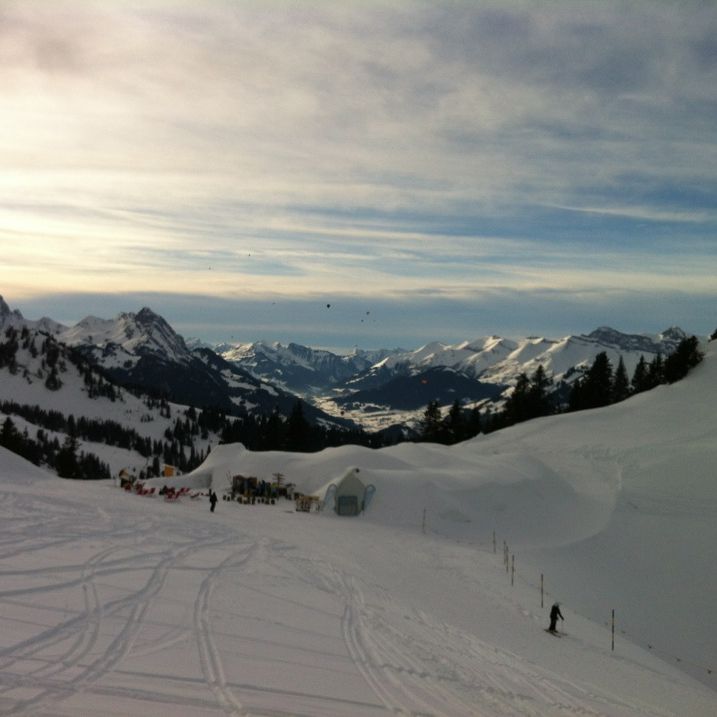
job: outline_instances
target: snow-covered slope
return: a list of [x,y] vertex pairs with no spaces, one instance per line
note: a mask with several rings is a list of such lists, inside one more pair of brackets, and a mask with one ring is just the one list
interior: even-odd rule
[[[21,434],[26,431],[30,440],[36,440],[39,430],[49,439],[56,439],[61,446],[67,436],[58,429],[49,428],[41,421],[34,423],[23,418],[24,408],[36,408],[45,414],[56,412],[66,419],[113,423],[155,444],[167,442],[166,433],[174,428],[177,421],[187,421],[187,406],[164,402],[163,411],[160,402],[121,389],[94,372],[88,372],[88,366],[73,361],[69,352],[61,344],[48,342],[53,348],[42,347],[48,337],[32,329],[20,342],[14,357],[16,367],[0,366],[0,424],[8,415]],[[147,467],[152,458],[123,446],[123,440],[101,442],[91,441],[80,435],[78,439],[78,450],[95,455],[110,468],[114,476],[123,468],[137,472]],[[203,438],[199,435],[191,437],[193,449],[204,454],[212,440],[216,443],[218,436],[208,434]],[[49,378],[54,370],[57,378],[52,388],[48,388]],[[186,446],[187,457],[191,450]]]
[[[684,381],[606,409],[536,421],[452,447],[407,444],[379,451],[345,447],[312,455],[248,452],[238,445],[217,447],[196,474],[177,480],[222,488],[232,471],[268,478],[278,470],[306,490],[315,490],[353,464],[378,489],[367,513],[356,519],[292,512],[290,504],[243,506],[222,501],[213,515],[204,497],[173,502],[128,495],[106,485],[32,479],[38,470],[28,466],[26,481],[17,459],[0,450],[0,574],[2,685],[0,708],[8,714],[97,715],[249,715],[366,717],[390,714],[500,717],[510,716],[703,717],[717,713],[717,686],[703,666],[714,666],[715,622],[702,611],[701,594],[714,595],[714,574],[702,570],[714,557],[717,498],[709,467],[714,465],[716,351],[711,348],[703,365]],[[592,621],[587,592],[600,597],[604,610],[617,609],[618,633],[614,653],[602,612]],[[555,596],[562,598],[566,635],[558,639],[545,633],[547,607]],[[500,555],[504,539],[518,559],[513,586]],[[699,525],[664,553],[672,526]],[[643,626],[653,651],[632,644],[622,630],[639,639]],[[546,575],[546,608],[540,608],[539,569]],[[630,525],[634,546],[624,545],[618,532]],[[673,656],[699,676],[702,684],[680,670]]]
[[22,458],[0,447],[0,485],[4,490],[11,484],[36,488],[41,491],[48,487],[45,485],[36,485],[38,482],[53,481],[57,478],[52,474],[28,462]]
[[[535,566],[531,579],[536,583],[540,570],[551,573],[552,588],[584,608],[594,619],[601,620],[615,607],[634,638],[706,664],[717,663],[717,622],[713,620],[711,595],[717,594],[717,572],[713,570],[717,540],[717,485],[711,468],[717,463],[717,350],[713,342],[704,361],[685,381],[638,396],[612,407],[534,421],[451,447],[404,444],[380,451],[344,447],[313,456],[250,453],[240,449],[234,458],[228,446],[208,457],[212,475],[220,481],[233,472],[269,477],[279,470],[311,492],[329,477],[339,475],[346,464],[359,466],[365,479],[377,486],[379,496],[365,520],[409,527],[419,525],[424,507],[433,533],[469,540],[486,540],[493,529]],[[671,608],[680,611],[679,627],[665,617]],[[591,560],[592,550],[600,559]]]
[[[716,458],[717,345],[712,345],[703,364],[685,380],[605,409],[538,420],[452,447],[407,444],[378,451],[346,447],[311,455],[248,452],[238,445],[217,447],[196,474],[178,480],[222,488],[233,471],[269,479],[278,470],[306,491],[315,491],[353,465],[378,489],[367,513],[356,519],[293,512],[290,503],[248,506],[221,501],[212,515],[204,497],[173,502],[125,494],[108,485],[37,479],[35,470],[0,450],[0,587],[2,680],[0,710],[17,715],[243,715],[365,717],[390,714],[494,717],[517,716],[703,717],[717,713],[715,666],[716,625],[711,613],[716,577],[712,568],[717,537],[717,489],[711,472]],[[563,599],[565,637],[546,635],[547,607],[556,596]],[[518,559],[513,586],[500,555],[504,539]],[[604,622],[616,608],[618,630],[614,653]],[[546,608],[540,608],[539,572],[546,577]],[[652,651],[629,642],[651,643]]]

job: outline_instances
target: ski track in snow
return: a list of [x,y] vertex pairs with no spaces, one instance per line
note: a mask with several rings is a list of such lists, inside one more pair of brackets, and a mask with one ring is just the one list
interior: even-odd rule
[[53,662],[41,662],[40,666],[28,673],[26,681],[29,684],[49,683],[51,678],[78,664],[87,655],[97,642],[103,611],[94,578],[97,566],[117,548],[108,548],[98,553],[81,566],[84,609],[77,617],[20,646],[16,646],[12,651],[12,657],[0,663],[0,669],[4,670],[21,660],[29,660],[39,653],[59,643],[71,642],[66,651]]
[[253,545],[248,551],[244,551],[238,558],[233,551],[216,567],[210,570],[202,582],[196,598],[194,613],[194,622],[201,662],[202,671],[208,685],[223,709],[229,715],[248,715],[242,703],[234,694],[227,681],[220,652],[215,643],[210,622],[209,605],[212,591],[217,580],[224,571],[231,569],[235,570],[250,559],[257,546]]
[[656,717],[655,709],[642,710],[633,703],[625,704],[609,693],[588,692],[583,688],[501,649],[433,619],[424,612],[412,610],[398,624],[390,595],[381,590],[374,590],[370,604],[359,580],[326,563],[309,560],[317,585],[325,585],[344,605],[341,626],[344,642],[352,661],[380,703],[389,713],[414,717],[458,717],[470,715],[540,716],[551,715],[598,717],[608,714],[642,714]]
[[[175,544],[162,554],[137,552],[127,557],[108,561],[108,556],[128,548],[114,546],[104,548],[81,564],[54,565],[33,570],[0,570],[0,575],[20,576],[77,575],[72,578],[29,587],[0,591],[0,599],[30,599],[34,596],[46,596],[78,586],[82,587],[83,609],[75,615],[24,640],[0,651],[0,715],[34,714],[93,685],[127,657],[144,624],[144,619],[153,599],[160,594],[170,571],[187,557],[208,547],[226,545],[227,539],[212,538]],[[2,536],[2,544],[16,546],[2,555],[4,559],[29,550],[34,552],[65,547],[83,537],[94,536],[105,541],[119,542],[131,536],[133,541],[153,535],[158,527],[154,521],[144,519],[105,533],[106,525],[90,526],[88,533],[77,525],[77,513],[67,514],[65,525],[61,515],[52,516],[45,524],[45,531],[61,537],[37,543],[30,528],[17,530],[17,524]],[[97,577],[149,570],[149,576],[143,584],[121,597],[102,602],[97,585]],[[12,514],[16,516],[19,509],[36,510],[35,502],[3,500],[2,507],[12,503]],[[32,696],[13,699],[10,693],[17,691],[34,692]],[[121,626],[117,634],[107,625],[110,621]],[[211,571],[205,583],[210,586]],[[107,642],[107,633],[114,636]],[[199,645],[208,643],[206,637]]]
[[[225,714],[231,717],[303,717],[334,714],[367,717],[390,714],[412,717],[545,717],[659,716],[659,712],[570,680],[395,599],[387,589],[339,566],[331,559],[308,554],[289,542],[247,534],[225,524],[180,519],[164,508],[155,515],[143,512],[151,503],[138,503],[138,510],[118,511],[114,518],[103,510],[88,509],[86,516],[53,499],[0,491],[0,605],[12,606],[14,616],[22,609],[28,624],[12,624],[21,639],[6,639],[0,651],[0,715],[69,715],[77,699],[131,699],[150,709],[198,708],[205,714]],[[274,680],[253,682],[238,667],[258,646],[290,665],[290,636],[303,631],[317,639],[316,628],[302,623],[301,610],[324,614],[328,632],[316,648],[299,647],[307,657],[312,648],[323,661],[340,663],[342,673],[353,674],[371,690],[363,699],[338,696],[314,681],[299,689]],[[134,670],[130,660],[162,651],[182,643],[196,658],[194,675]],[[153,605],[178,601],[168,579],[182,574],[181,615],[158,620],[149,617]],[[242,590],[279,602],[278,611],[245,612]],[[228,604],[231,608],[229,636],[214,623]],[[40,529],[31,527],[39,514],[48,516]],[[264,585],[268,575],[281,587],[273,591]],[[295,711],[285,708],[295,698],[302,703]],[[270,632],[257,638],[256,627]],[[140,682],[126,683],[134,674]]]

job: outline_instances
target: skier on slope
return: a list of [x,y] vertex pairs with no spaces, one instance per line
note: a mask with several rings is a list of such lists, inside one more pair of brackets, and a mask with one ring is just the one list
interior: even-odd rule
[[564,619],[560,610],[560,602],[555,602],[552,606],[550,612],[550,625],[548,629],[550,632],[557,633],[557,621],[559,617],[562,622]]
[[214,512],[218,499],[216,494],[211,488],[209,492],[210,508],[210,512]]

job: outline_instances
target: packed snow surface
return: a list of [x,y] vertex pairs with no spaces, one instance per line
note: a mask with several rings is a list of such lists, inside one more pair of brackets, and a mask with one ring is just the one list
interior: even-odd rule
[[[359,717],[390,714],[452,716],[705,716],[717,714],[717,623],[713,614],[717,577],[714,567],[717,538],[716,354],[711,348],[705,361],[687,379],[604,409],[538,420],[452,447],[407,444],[378,451],[348,446],[315,454],[252,453],[237,445],[217,447],[199,469],[175,482],[222,491],[236,472],[269,480],[278,471],[310,494],[355,465],[362,480],[377,487],[368,511],[358,518],[295,512],[291,502],[250,506],[221,501],[212,515],[205,496],[172,502],[124,493],[110,483],[64,482],[0,450],[0,715],[237,715]],[[546,634],[547,612],[554,599],[562,601],[564,636]],[[513,582],[503,562],[504,540],[517,568]],[[614,608],[617,624],[614,652],[608,622]],[[540,573],[547,591],[541,608]]]

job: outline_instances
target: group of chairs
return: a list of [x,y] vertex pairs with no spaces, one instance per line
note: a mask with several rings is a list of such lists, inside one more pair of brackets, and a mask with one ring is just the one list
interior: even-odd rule
[[169,485],[164,492],[164,500],[170,502],[175,501],[184,496],[188,496],[192,499],[195,499],[202,495],[201,491],[191,491],[190,487],[185,486],[177,489]]
[[133,484],[129,482],[126,482],[123,487],[125,491],[130,492],[134,491],[137,495],[146,496],[153,496],[157,490],[154,486],[150,488],[149,487],[145,487],[143,483],[139,482]]
[[[201,491],[192,491],[189,487],[185,486],[178,489],[171,486],[166,486],[157,493],[164,496],[165,501],[175,501],[184,496],[188,496],[192,499],[196,499],[202,495]],[[133,484],[128,481],[121,486],[128,492],[133,492],[137,495],[149,497],[154,496],[157,491],[155,486],[149,487],[145,487],[142,482],[137,482]]]
[[231,494],[224,494],[222,500],[230,502],[235,501],[239,504],[247,505],[264,504],[269,504],[273,505],[277,502],[275,497],[271,497],[252,495],[245,495],[241,494],[234,496]]

